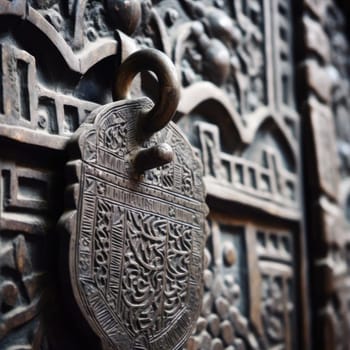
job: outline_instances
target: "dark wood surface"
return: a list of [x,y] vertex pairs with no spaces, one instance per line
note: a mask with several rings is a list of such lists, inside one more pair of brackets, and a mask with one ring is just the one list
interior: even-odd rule
[[[202,307],[193,334],[187,342],[186,349],[287,349],[350,349],[349,289],[350,219],[349,210],[350,131],[348,6],[345,1],[325,0],[161,0],[61,0],[0,0],[0,306],[0,349],[89,349],[108,348],[90,327],[75,320],[86,319],[69,291],[69,272],[62,264],[70,237],[57,223],[65,208],[76,205],[63,189],[70,183],[77,183],[73,167],[65,167],[70,158],[67,147],[74,133],[93,110],[113,102],[117,69],[134,51],[147,48],[159,49],[172,60],[181,86],[181,97],[173,120],[190,142],[196,155],[201,159],[209,209],[207,238],[204,259]],[[157,104],[161,95],[155,75],[145,72],[134,80],[129,97],[133,100],[147,94]],[[139,343],[140,349],[150,345]]]

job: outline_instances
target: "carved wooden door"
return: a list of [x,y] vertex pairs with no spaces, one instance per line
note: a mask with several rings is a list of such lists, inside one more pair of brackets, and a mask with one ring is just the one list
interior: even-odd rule
[[[89,329],[81,330],[70,313],[79,311],[66,303],[59,276],[67,276],[60,263],[60,232],[55,228],[64,206],[66,146],[72,134],[94,109],[113,100],[112,89],[117,68],[133,52],[143,48],[156,48],[169,56],[175,65],[181,85],[181,99],[174,119],[202,161],[209,209],[202,310],[185,349],[349,349],[349,246],[349,125],[349,43],[347,33],[347,5],[334,0],[129,0],[0,0],[0,266],[0,349],[98,349],[99,338]],[[156,80],[152,74],[144,73],[133,87],[132,96],[147,94],[157,101]]]

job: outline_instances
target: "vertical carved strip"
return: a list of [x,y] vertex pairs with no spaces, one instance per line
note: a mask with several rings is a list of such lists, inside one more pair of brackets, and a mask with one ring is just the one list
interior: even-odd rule
[[64,131],[71,133],[73,133],[78,127],[80,123],[79,120],[79,112],[77,107],[75,106],[68,105],[64,105]]
[[[251,321],[257,329],[260,336],[262,336],[264,332],[264,328],[262,323],[260,311],[261,303],[260,297],[262,286],[261,275],[258,270],[258,258],[256,253],[253,249],[252,253],[247,255],[247,262],[249,274],[249,279],[250,283],[249,287],[250,297],[250,317]],[[256,231],[253,226],[247,225],[246,241],[248,247],[257,247],[257,235]]]
[[73,47],[76,49],[80,49],[83,45],[84,36],[83,35],[84,25],[83,27],[85,8],[86,8],[87,0],[77,0],[75,3],[75,11],[74,9],[75,15],[75,21],[74,34]]
[[19,59],[18,61],[17,59],[17,72],[18,76],[19,92],[19,99],[20,113],[21,117],[29,121],[30,119],[29,98],[28,87],[29,89],[28,72],[28,66],[27,62],[24,61]]
[[0,114],[4,114],[4,90],[3,85],[4,87],[3,70],[3,47],[4,46],[0,45],[0,75],[1,79],[0,84]]
[[[346,22],[345,5],[340,9],[337,1],[326,1],[304,0],[303,24],[304,30],[304,61],[302,65],[306,88],[302,97],[304,101],[304,148],[307,150],[305,160],[307,199],[310,262],[311,272],[311,287],[313,319],[313,338],[316,349],[349,349],[349,299],[350,291],[348,285],[350,269],[346,261],[346,250],[349,240],[349,225],[346,218],[346,208],[340,199],[348,193],[343,186],[350,174],[346,164],[348,156],[346,151],[349,141],[347,129],[349,128],[349,91],[349,53],[350,43],[345,31]],[[339,103],[339,96],[343,95],[341,91],[348,91],[341,98]],[[347,116],[342,117],[345,108]]]

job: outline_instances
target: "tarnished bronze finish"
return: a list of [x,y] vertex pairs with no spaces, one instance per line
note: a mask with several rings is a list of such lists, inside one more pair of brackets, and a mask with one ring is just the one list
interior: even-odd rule
[[[159,87],[159,100],[150,111],[140,114],[137,121],[138,127],[137,133],[135,136],[140,142],[146,138],[151,134],[160,130],[171,120],[177,108],[180,96],[180,88],[174,65],[166,55],[159,51],[154,49],[146,49],[135,52],[122,63],[118,70],[116,78],[114,96],[118,100],[127,98],[128,92],[133,79],[139,73],[146,70],[155,72],[158,79]],[[133,157],[134,168],[137,173],[141,173],[145,170],[164,165],[173,160],[173,153],[169,144],[158,145],[154,146],[149,149],[141,149],[136,152]]]
[[[71,158],[67,165],[71,174],[66,197],[73,199],[61,221],[61,227],[67,227],[70,235],[69,252],[69,272],[72,291],[83,316],[93,330],[101,339],[105,349],[150,349],[181,349],[193,330],[201,308],[204,246],[206,241],[205,218],[207,213],[201,163],[194,153],[190,144],[176,126],[169,119],[176,105],[171,101],[171,108],[160,107],[166,114],[160,124],[168,123],[163,129],[142,140],[138,136],[140,132],[139,118],[148,118],[154,109],[158,110],[147,97],[134,100],[123,100],[108,104],[95,110],[75,133],[70,144]],[[164,57],[152,51],[144,50],[137,55],[131,66],[134,72],[138,71],[136,64],[141,61],[144,54],[148,57]],[[157,72],[160,81],[167,81],[168,89],[177,93],[178,89],[168,85],[172,82],[162,74],[170,69],[162,58],[163,68]],[[129,70],[122,66],[120,83],[129,77]],[[157,119],[156,129],[161,127]]]
[[118,70],[115,85],[114,98],[118,100],[126,98],[132,81],[137,74],[143,71],[151,71],[155,73],[159,82],[159,101],[153,108],[144,118],[140,119],[141,127],[146,133],[152,133],[161,129],[170,121],[174,114],[178,105],[180,96],[180,89],[175,68],[172,62],[166,55],[159,51],[154,49],[144,49],[136,52],[130,56],[123,62]]
[[133,161],[134,167],[137,173],[141,173],[148,169],[155,168],[166,164],[172,161],[174,156],[172,149],[168,144],[162,142],[162,144],[151,147],[147,149],[143,149],[137,152]]

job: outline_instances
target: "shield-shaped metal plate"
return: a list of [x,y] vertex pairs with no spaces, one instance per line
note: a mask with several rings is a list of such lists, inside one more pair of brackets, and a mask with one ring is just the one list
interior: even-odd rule
[[[136,100],[115,102],[97,109],[76,132],[70,145],[71,159],[67,165],[68,170],[74,169],[75,176],[70,177],[71,184],[67,187],[73,198],[73,208],[68,208],[62,220],[70,228],[69,271],[74,298],[86,320],[107,347],[113,349],[180,349],[192,331],[201,306],[202,290],[203,251],[205,243],[205,217],[207,212],[200,160],[195,155],[191,146],[174,124],[170,123],[163,129],[154,134],[140,145],[137,139],[137,121],[140,114],[152,107],[152,102],[146,98]],[[174,160],[167,165],[146,171],[142,175],[136,176],[132,168],[132,156],[140,146],[146,148],[163,142],[168,143],[173,148]]]

